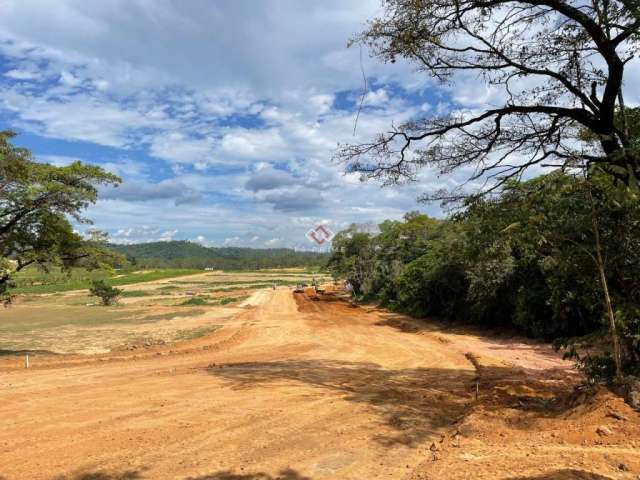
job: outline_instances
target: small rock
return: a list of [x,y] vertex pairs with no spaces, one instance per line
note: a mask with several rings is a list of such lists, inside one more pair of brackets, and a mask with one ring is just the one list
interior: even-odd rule
[[612,434],[613,433],[609,427],[605,426],[600,426],[596,428],[596,433],[601,436],[608,436]]
[[626,464],[622,463],[621,463],[618,465],[618,469],[621,471],[630,471],[629,467]]

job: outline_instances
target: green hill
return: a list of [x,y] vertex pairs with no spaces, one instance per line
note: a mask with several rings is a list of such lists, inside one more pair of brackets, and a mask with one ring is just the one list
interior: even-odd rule
[[112,244],[110,248],[126,256],[131,263],[142,267],[157,268],[187,268],[244,269],[279,268],[317,266],[324,266],[329,255],[322,253],[297,251],[292,249],[258,249],[231,247],[218,248],[212,247],[207,247],[188,241],[170,241],[168,242],[154,242],[128,245]]

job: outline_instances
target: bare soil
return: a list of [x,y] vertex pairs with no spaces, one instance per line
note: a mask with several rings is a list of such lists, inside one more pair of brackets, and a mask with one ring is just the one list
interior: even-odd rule
[[[0,355],[16,352],[38,351],[60,354],[81,353],[89,355],[140,346],[169,343],[199,336],[223,325],[227,319],[234,316],[245,306],[251,304],[251,296],[265,286],[284,278],[273,278],[274,272],[205,272],[123,286],[124,294],[115,305],[103,307],[86,289],[52,294],[19,295],[10,308],[0,308]],[[294,277],[295,281],[310,282],[314,275],[294,272],[289,274],[279,273],[280,277]]]
[[27,371],[20,356],[0,356],[0,478],[80,480],[188,479],[192,480],[439,479],[584,480],[637,479],[640,472],[640,416],[607,390],[580,390],[581,377],[549,347],[517,338],[488,337],[472,331],[448,329],[370,308],[357,308],[333,296],[313,300],[282,288],[259,291],[217,330],[201,338],[170,345],[96,355],[36,355]]

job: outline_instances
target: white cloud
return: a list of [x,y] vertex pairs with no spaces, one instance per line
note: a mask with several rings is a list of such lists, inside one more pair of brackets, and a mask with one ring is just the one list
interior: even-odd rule
[[273,238],[264,242],[265,246],[270,247],[274,247],[279,245],[282,244],[282,239],[278,238]]
[[275,169],[270,165],[261,164],[250,177],[245,185],[245,189],[255,192],[267,190],[272,190],[283,187],[294,185],[300,182],[289,173],[284,171]]
[[132,180],[124,183],[120,186],[103,188],[100,193],[100,198],[105,199],[116,199],[131,202],[141,202],[171,200],[176,206],[198,203],[202,200],[202,196],[198,191],[191,188],[177,178],[172,178],[155,183],[140,181]]
[[127,177],[131,179],[138,178],[143,178],[146,176],[147,168],[143,162],[133,160],[126,158],[121,158],[115,161],[100,162],[101,167],[114,174]]
[[[0,104],[14,128],[44,137],[116,148],[114,156],[89,156],[126,180],[119,189],[109,190],[89,213],[98,227],[108,229],[116,241],[129,242],[186,237],[205,244],[258,246],[272,244],[310,248],[305,231],[323,221],[335,232],[353,222],[366,223],[401,217],[407,210],[419,208],[434,214],[441,213],[437,206],[419,206],[414,199],[426,189],[459,183],[462,174],[439,179],[434,171],[421,171],[418,183],[382,191],[377,184],[362,184],[356,174],[343,175],[343,167],[330,161],[337,143],[364,141],[414,116],[445,113],[450,110],[449,97],[471,109],[500,101],[500,94],[473,76],[461,76],[455,90],[431,89],[428,101],[410,96],[430,82],[405,64],[383,65],[363,54],[363,67],[367,76],[376,80],[369,85],[354,136],[355,109],[363,88],[359,48],[345,49],[346,40],[380,9],[379,0],[307,2],[284,0],[276,2],[193,2],[134,0],[103,2],[59,0],[53,10],[46,0],[0,2],[0,53],[6,58],[6,71],[0,81]],[[69,155],[43,148],[36,150],[38,160],[64,165],[80,156],[77,147]],[[640,91],[628,80],[628,103],[640,104]],[[629,66],[634,78],[640,76],[636,61]]]
[[73,87],[80,85],[82,82],[82,80],[71,73],[66,71],[62,71],[60,75],[60,83],[64,85],[64,86]]
[[171,131],[171,132],[157,135],[153,137],[150,148],[150,152],[153,156],[170,161],[172,163],[188,163],[203,167],[215,161],[214,156],[214,141],[209,138],[196,138],[187,136],[179,132]]
[[11,88],[0,89],[0,100],[4,108],[18,115],[24,128],[44,136],[69,140],[78,140],[106,146],[125,148],[139,141],[140,130],[162,128],[169,128],[175,123],[166,119],[157,119],[143,111],[131,109],[112,101],[83,93],[63,98],[51,98],[46,94],[38,96]]
[[276,157],[282,157],[282,153],[286,145],[277,129],[272,129],[252,131],[245,129],[237,129],[234,131],[223,136],[221,143],[221,153],[227,157],[243,159],[265,159]]
[[[114,0],[108,4],[71,0],[59,1],[53,10],[45,0],[30,1],[10,0],[0,3],[0,34],[32,50],[32,54],[54,59],[59,64],[82,63],[87,77],[106,79],[113,90],[131,93],[144,86],[183,83],[198,90],[230,87],[257,92],[260,97],[279,95],[289,89],[333,89],[355,86],[361,79],[357,49],[344,49],[348,39],[381,8],[377,0],[361,0],[350,2],[331,0],[314,4],[292,0],[269,3],[240,1],[230,2],[166,2],[160,5],[148,0]],[[399,68],[387,68],[369,60],[365,55],[365,65],[370,75],[381,69],[393,76]]]
[[389,101],[389,96],[387,92],[384,88],[378,88],[380,89],[368,91],[365,95],[363,101],[363,105],[372,106],[379,106],[383,105]]
[[319,94],[317,95],[312,95],[308,100],[310,107],[314,109],[317,114],[319,115],[329,112],[334,102],[334,95],[326,94]]
[[167,230],[161,233],[159,239],[159,241],[172,241],[178,232],[177,228],[173,230]]
[[12,69],[5,73],[4,76],[16,80],[34,80],[40,78],[40,75],[36,72],[24,70],[16,69]]

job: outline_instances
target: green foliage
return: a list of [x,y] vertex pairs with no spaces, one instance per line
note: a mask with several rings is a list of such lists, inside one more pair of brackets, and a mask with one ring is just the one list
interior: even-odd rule
[[94,280],[89,290],[91,295],[99,297],[103,305],[107,306],[113,304],[121,294],[122,290],[109,285],[105,281],[101,280]]
[[[529,335],[546,339],[573,338],[596,332],[606,345],[607,319],[596,260],[593,220],[595,215],[602,244],[606,276],[615,310],[627,372],[640,369],[640,216],[640,205],[633,189],[614,184],[609,177],[593,171],[589,180],[569,175],[558,171],[526,182],[510,182],[498,197],[469,199],[460,213],[439,221],[418,214],[408,214],[403,222],[383,222],[375,234],[362,231],[354,226],[336,235],[328,265],[333,275],[349,280],[354,286],[359,297],[372,299],[394,309],[418,316],[433,316],[487,325],[515,328]],[[586,370],[604,375],[606,361],[601,358],[581,361]],[[593,211],[589,198],[594,198]]]
[[[125,272],[121,271],[108,271],[103,269],[95,270],[87,270],[83,268],[60,269],[56,267],[50,268],[45,272],[33,267],[23,270],[14,276],[15,288],[11,291],[17,294],[33,294],[52,293],[89,288],[93,280],[106,280],[110,285],[119,286],[202,273],[202,270],[186,269],[163,269],[144,271]],[[169,290],[176,287],[168,287]]]
[[394,288],[397,293],[394,306],[415,316],[425,316],[429,315],[446,318],[459,318],[464,316],[466,307],[464,300],[468,287],[468,283],[463,266],[454,257],[453,259],[441,254],[434,248],[415,260],[407,264],[394,283]]
[[211,297],[193,297],[181,303],[178,305],[183,306],[197,306],[208,305],[209,303],[209,298]]
[[121,290],[120,296],[126,298],[132,298],[143,297],[152,295],[152,291],[138,290]]
[[327,258],[327,254],[312,252],[303,252],[290,249],[256,249],[231,247],[227,248],[217,248],[207,247],[188,241],[171,241],[169,242],[154,242],[130,245],[109,245],[112,250],[135,262],[141,268],[196,268],[201,269],[208,268],[224,270],[250,270],[300,267],[317,268],[325,265]]
[[[628,132],[628,145],[624,148],[637,156],[640,155],[640,107],[627,107],[623,110],[622,108],[618,107],[615,112],[614,120],[615,126],[619,131]],[[581,130],[578,134],[579,139],[583,141],[594,145],[603,140],[601,136],[586,128]],[[611,159],[615,165],[616,155],[614,155]],[[610,165],[609,168],[619,168],[614,165]]]
[[240,297],[224,297],[218,301],[219,306],[220,305],[226,305],[232,303],[239,302],[249,297],[247,296],[242,296]]
[[13,275],[29,265],[33,265],[45,270],[55,266],[65,269],[78,265],[92,269],[103,267],[121,260],[120,256],[103,247],[103,237],[97,233],[87,241],[75,233],[68,219],[71,218],[80,223],[91,223],[81,215],[84,209],[97,200],[97,185],[118,185],[119,178],[97,167],[76,162],[64,167],[60,167],[34,162],[29,151],[12,145],[10,141],[15,135],[11,132],[0,132],[0,295],[7,297]]

